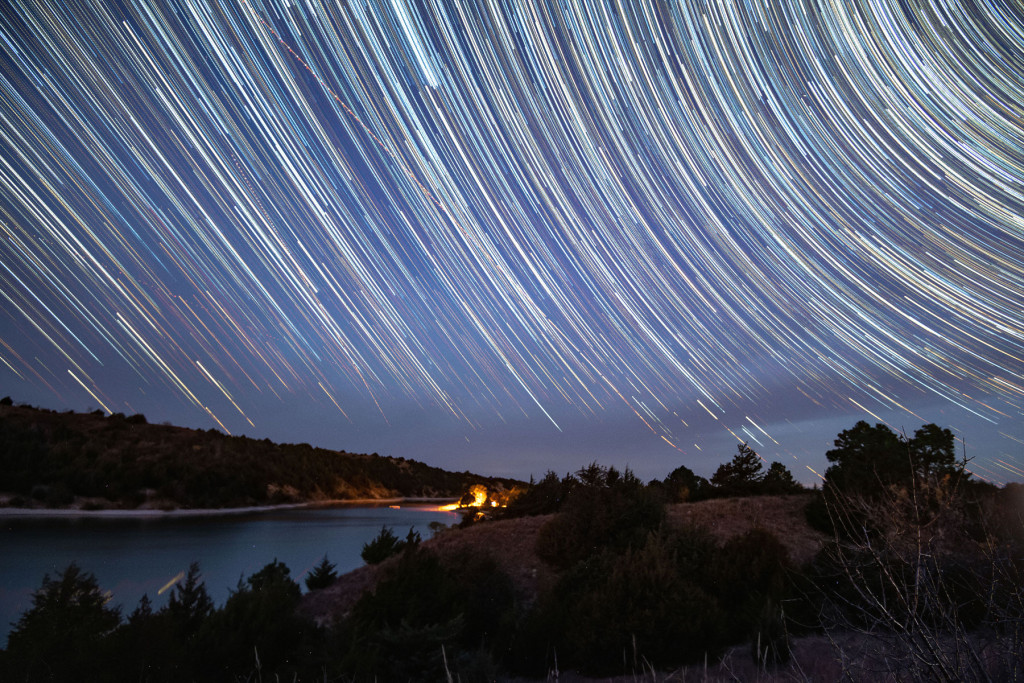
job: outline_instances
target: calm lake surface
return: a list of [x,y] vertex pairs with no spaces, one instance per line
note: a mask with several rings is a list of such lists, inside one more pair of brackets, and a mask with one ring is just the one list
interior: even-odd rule
[[292,577],[304,588],[304,576],[326,555],[341,574],[363,565],[360,553],[364,543],[374,538],[386,524],[402,539],[412,526],[426,539],[431,535],[429,524],[436,521],[449,526],[461,520],[457,513],[440,511],[437,505],[404,504],[396,509],[386,505],[280,510],[239,514],[186,517],[52,517],[0,516],[0,645],[5,647],[11,623],[31,605],[31,593],[40,587],[44,574],[56,575],[72,562],[95,575],[102,589],[112,592],[112,603],[121,605],[123,617],[133,610],[144,593],[149,595],[155,610],[166,603],[168,592],[157,593],[195,561],[199,562],[206,588],[217,605],[221,607],[240,577],[248,577],[276,558],[290,568]]

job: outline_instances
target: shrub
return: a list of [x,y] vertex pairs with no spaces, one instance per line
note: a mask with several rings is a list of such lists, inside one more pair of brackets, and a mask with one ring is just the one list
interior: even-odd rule
[[581,482],[568,496],[559,513],[542,527],[538,536],[536,549],[539,556],[553,566],[564,569],[607,548],[623,549],[632,544],[640,544],[648,532],[659,527],[665,516],[664,506],[659,496],[649,490],[628,470],[620,475],[614,467],[607,470],[594,465],[577,473]]
[[[578,563],[562,575],[554,588],[544,596],[533,614],[526,620],[513,665],[530,674],[530,660],[543,662],[546,654],[557,652],[560,666],[575,667],[590,675],[608,675],[640,671],[646,663],[657,668],[666,668],[703,660],[705,656],[715,657],[724,645],[725,615],[714,596],[701,585],[703,569],[681,562],[679,551],[686,541],[671,534],[651,533],[639,547],[616,553],[609,550]],[[705,548],[698,548],[694,554],[700,557]]]
[[756,528],[726,541],[718,551],[710,564],[710,571],[718,587],[716,592],[723,609],[730,615],[728,637],[730,641],[740,641],[749,638],[755,642],[760,638],[776,649],[775,658],[788,658],[788,650],[782,650],[779,629],[784,630],[779,611],[782,601],[789,595],[791,567],[787,549],[774,534],[763,529]]
[[885,661],[881,674],[894,680],[1011,680],[1024,674],[1024,668],[1024,548],[994,533],[975,539],[974,503],[963,495],[974,487],[951,485],[961,478],[913,477],[906,488],[892,484],[869,493],[847,492],[834,488],[823,499],[836,533],[816,560],[813,579],[822,602],[823,625],[828,632],[854,632]]
[[510,518],[548,514],[558,511],[572,485],[570,481],[571,477],[562,480],[552,471],[548,471],[542,480],[536,483],[531,479],[530,483],[526,488],[515,491],[508,501],[505,508],[500,508],[496,517]]
[[428,551],[413,547],[401,557],[371,593],[364,594],[340,628],[339,638],[343,649],[342,669],[348,675],[385,680],[443,680],[446,670],[461,670],[460,678],[467,681],[471,669],[479,672],[490,669],[491,651],[504,651],[511,630],[514,596],[510,579],[487,557],[464,555],[443,560]]

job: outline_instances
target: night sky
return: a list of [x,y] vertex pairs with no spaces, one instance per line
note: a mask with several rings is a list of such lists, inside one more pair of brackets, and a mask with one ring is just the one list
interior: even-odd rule
[[534,2],[373,0],[369,2],[49,2],[7,0],[0,31],[0,395],[46,408],[143,413],[152,421],[422,460],[444,468],[523,477],[571,471],[594,460],[660,478],[682,463],[706,477],[744,441],[812,484],[836,435],[862,419],[908,433],[931,421],[958,433],[976,475],[997,483],[1022,479],[1024,460],[1024,13],[1016,2],[655,2]]

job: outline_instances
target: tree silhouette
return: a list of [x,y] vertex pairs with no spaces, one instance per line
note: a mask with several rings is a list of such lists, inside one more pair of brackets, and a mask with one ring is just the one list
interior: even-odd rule
[[693,502],[706,498],[710,492],[710,484],[706,479],[697,475],[691,470],[684,466],[680,466],[671,472],[663,481],[668,503]]
[[169,595],[168,603],[162,611],[171,621],[181,640],[188,640],[194,637],[203,623],[214,610],[214,604],[207,591],[201,579],[200,565],[196,562],[190,564],[184,582],[177,582]]
[[772,462],[761,481],[761,489],[765,495],[778,495],[796,493],[804,491],[804,487],[797,482],[789,470],[781,463],[777,462]]
[[297,655],[301,652],[300,644],[316,630],[312,624],[298,616],[295,611],[301,597],[300,587],[290,576],[290,568],[276,559],[242,582],[226,601],[224,607],[216,611],[204,625],[201,636],[205,651],[199,660],[205,663],[203,676],[210,680],[226,680],[240,672],[254,669],[275,678],[289,680],[293,678]]
[[7,680],[100,680],[106,657],[105,640],[120,624],[119,609],[108,607],[108,595],[101,590],[94,575],[83,571],[73,563],[54,578],[45,575],[41,587],[32,595],[32,607],[22,614],[9,635],[5,664]]
[[884,424],[871,425],[861,420],[853,428],[841,432],[834,442],[835,448],[826,453],[827,460],[834,464],[826,470],[826,483],[845,493],[859,493],[871,495],[891,486],[906,488],[930,478],[941,479],[961,472],[956,462],[953,433],[934,424],[924,425],[909,439],[895,433]]
[[305,578],[305,584],[308,590],[317,590],[325,588],[331,585],[337,579],[336,565],[329,562],[326,553],[322,560]]
[[711,483],[714,487],[717,495],[725,497],[751,495],[757,493],[759,485],[764,476],[762,472],[763,465],[760,457],[747,443],[738,444],[738,454],[728,463],[724,463],[716,470],[711,479]]

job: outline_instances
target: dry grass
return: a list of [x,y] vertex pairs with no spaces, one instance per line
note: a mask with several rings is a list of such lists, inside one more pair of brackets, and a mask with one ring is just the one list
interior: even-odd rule
[[[535,555],[534,547],[539,529],[551,516],[539,516],[482,523],[466,528],[452,528],[445,530],[424,542],[423,546],[445,557],[467,552],[490,555],[512,580],[516,590],[522,600],[530,602],[554,580],[554,572]],[[304,595],[299,611],[322,625],[332,623],[346,615],[366,590],[372,590],[378,581],[397,561],[398,557],[393,557],[380,564],[363,566],[342,576],[328,588]]]
[[687,524],[704,527],[721,541],[741,534],[754,528],[762,528],[774,533],[787,548],[794,563],[800,565],[812,559],[827,539],[826,535],[813,529],[807,524],[804,514],[804,508],[811,498],[808,494],[781,496],[764,496],[718,499],[668,506],[668,523],[677,526]]
[[[877,678],[847,676],[842,664],[836,656],[834,645],[823,636],[811,636],[793,640],[793,656],[790,663],[774,670],[759,670],[753,662],[747,646],[740,646],[730,649],[719,662],[711,662],[684,667],[673,671],[655,671],[646,666],[631,674],[593,678],[568,671],[551,671],[545,679],[546,683],[733,683],[740,681],[754,683],[804,683],[812,681],[832,681],[845,680],[855,683],[877,682]],[[504,683],[537,683],[534,679],[516,678],[498,679]]]

